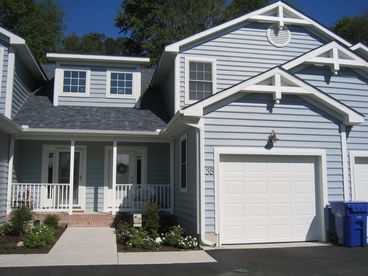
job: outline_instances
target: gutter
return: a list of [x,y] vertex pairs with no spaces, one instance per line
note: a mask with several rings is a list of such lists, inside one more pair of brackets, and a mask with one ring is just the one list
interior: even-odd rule
[[26,125],[22,125],[21,131],[24,133],[45,134],[71,134],[92,135],[90,134],[97,135],[125,135],[148,136],[159,136],[161,131],[162,130],[158,129],[155,131],[123,131],[115,130],[117,131],[107,130],[96,130],[74,129],[70,129],[48,128],[30,128]]

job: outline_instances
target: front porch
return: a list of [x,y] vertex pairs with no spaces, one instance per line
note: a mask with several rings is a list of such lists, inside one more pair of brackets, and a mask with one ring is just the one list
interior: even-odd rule
[[170,171],[172,164],[169,142],[128,142],[80,141],[76,140],[64,141],[30,140],[16,140],[14,144],[14,158],[12,181],[8,188],[8,213],[11,209],[24,205],[30,205],[35,213],[66,213],[70,215],[84,213],[108,213],[113,215],[117,212],[140,212],[146,202],[156,203],[161,210],[173,212],[173,190]]

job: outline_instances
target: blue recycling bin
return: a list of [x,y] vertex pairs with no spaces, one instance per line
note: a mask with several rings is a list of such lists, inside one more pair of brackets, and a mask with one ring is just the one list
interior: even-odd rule
[[338,244],[343,245],[349,247],[363,247],[367,246],[367,222],[368,206],[368,202],[330,202],[331,210],[334,215],[335,219],[335,223],[338,241]]

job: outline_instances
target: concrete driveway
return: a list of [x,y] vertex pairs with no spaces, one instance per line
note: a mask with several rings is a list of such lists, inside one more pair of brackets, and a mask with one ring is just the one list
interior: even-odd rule
[[219,262],[215,263],[191,264],[151,265],[81,266],[66,267],[62,266],[56,267],[8,268],[0,268],[0,275],[4,276],[11,275],[20,275],[35,276],[46,275],[61,276],[86,275],[90,276],[105,275],[190,275],[293,275],[301,276],[302,275],[368,275],[368,248],[346,248],[334,246],[328,246],[324,247],[286,248],[264,249],[230,249],[210,250],[206,252]]

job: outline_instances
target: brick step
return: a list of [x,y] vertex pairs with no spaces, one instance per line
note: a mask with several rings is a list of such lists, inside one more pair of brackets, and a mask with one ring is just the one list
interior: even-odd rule
[[[59,217],[61,223],[69,224],[67,225],[70,227],[109,227],[113,224],[114,216],[110,214],[95,214],[77,213],[73,213],[74,214],[70,215],[63,213],[54,214]],[[47,214],[35,214],[34,218],[43,221]]]

